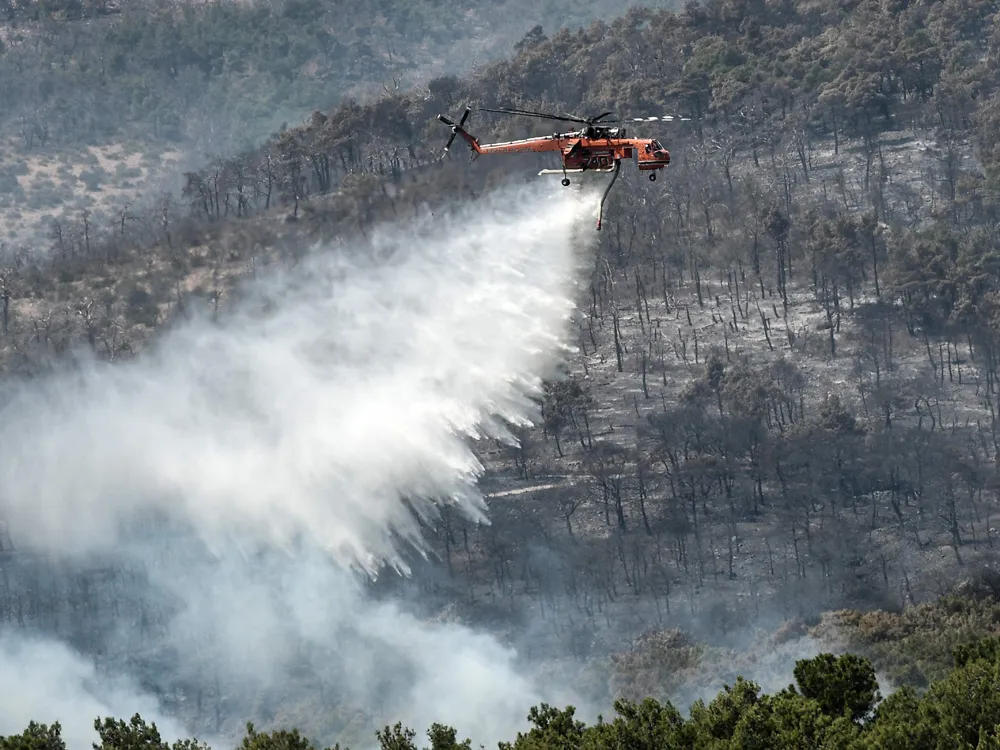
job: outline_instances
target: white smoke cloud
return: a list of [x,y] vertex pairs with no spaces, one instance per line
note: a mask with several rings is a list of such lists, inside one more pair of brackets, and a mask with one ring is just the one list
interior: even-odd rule
[[[580,697],[564,686],[537,683],[513,650],[495,638],[457,623],[420,620],[398,602],[369,600],[355,578],[317,555],[308,553],[284,560],[272,558],[248,566],[227,555],[214,570],[206,566],[178,579],[172,566],[157,583],[157,587],[185,595],[186,610],[170,624],[170,643],[179,653],[192,655],[186,669],[221,674],[232,689],[244,692],[244,701],[263,694],[306,665],[302,688],[285,687],[284,710],[295,711],[295,690],[304,704],[298,710],[319,711],[350,707],[367,712],[372,723],[379,726],[400,721],[422,733],[434,720],[452,725],[490,747],[525,728],[527,709],[540,702],[580,704]],[[375,746],[372,733],[360,737],[331,736],[324,741],[349,740],[349,747],[364,749],[363,739]],[[238,733],[245,717],[233,716],[222,731]],[[321,703],[318,696],[320,686],[331,693]]]
[[[494,640],[456,625],[423,624],[393,604],[369,602],[347,573],[350,566],[374,571],[382,561],[403,568],[399,541],[422,546],[419,527],[401,499],[430,515],[438,502],[452,502],[471,518],[489,522],[476,483],[482,469],[468,445],[469,437],[507,437],[504,422],[523,423],[537,416],[531,397],[558,357],[574,307],[577,272],[592,234],[592,199],[570,191],[539,187],[502,191],[457,213],[379,229],[368,247],[316,248],[304,263],[254,285],[243,304],[218,325],[201,318],[177,327],[136,361],[111,367],[84,361],[75,371],[10,389],[0,415],[0,511],[18,544],[63,555],[109,554],[145,564],[152,581],[147,597],[170,592],[181,605],[169,618],[167,641],[177,650],[177,675],[203,678],[210,673],[255,691],[273,687],[308,648],[313,671],[343,675],[339,691],[356,702],[373,701],[421,731],[433,721],[453,722],[484,742],[505,739],[543,693],[518,676],[513,655]],[[217,556],[199,559],[149,519],[166,519],[200,537]],[[0,706],[0,726],[24,726],[37,715],[37,704]],[[87,729],[102,710],[82,693],[77,711],[57,701],[47,713],[86,717]],[[118,623],[113,648],[129,650],[142,643],[135,623]]]
[[162,714],[156,701],[144,695],[127,679],[98,675],[93,665],[68,646],[53,640],[7,632],[0,635],[0,736],[19,734],[25,730],[30,720],[49,725],[59,722],[62,727],[62,736],[69,748],[90,748],[98,736],[93,723],[99,717],[111,716],[127,720],[138,711],[148,723],[155,723],[163,739],[172,741],[185,736],[184,727]]

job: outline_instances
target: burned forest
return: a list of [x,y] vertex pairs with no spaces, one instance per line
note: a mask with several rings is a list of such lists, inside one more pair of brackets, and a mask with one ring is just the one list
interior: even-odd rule
[[[546,134],[545,125],[477,111],[508,106],[589,115],[610,110],[627,119],[673,114],[686,120],[629,123],[632,136],[659,138],[673,158],[655,183],[633,170],[615,184],[598,234],[589,214],[572,228],[592,246],[575,292],[569,350],[538,393],[536,423],[509,425],[517,443],[488,436],[473,442],[486,518],[447,503],[413,517],[426,548],[402,546],[407,576],[389,570],[364,583],[364,607],[400,607],[410,618],[484,632],[514,651],[534,678],[577,687],[606,712],[623,696],[626,723],[645,697],[687,708],[748,676],[770,693],[797,680],[805,696],[827,650],[871,661],[837,663],[865,686],[870,666],[896,711],[915,710],[910,691],[934,691],[976,660],[951,649],[996,632],[1000,423],[1000,129],[997,3],[971,0],[702,2],[614,11],[592,2],[562,29],[538,24],[474,66],[450,71],[414,30],[447,43],[436,4],[419,3],[420,14],[384,2],[378,39],[415,47],[348,75],[328,97],[317,73],[365,51],[346,36],[321,60],[308,19],[333,22],[315,3],[287,1],[280,24],[301,60],[264,49],[268,77],[310,70],[300,87],[269,99],[313,111],[281,126],[262,115],[251,142],[231,142],[198,160],[163,157],[177,188],[122,186],[145,146],[130,128],[93,123],[88,141],[70,138],[72,117],[52,114],[0,145],[0,208],[17,211],[18,238],[0,241],[0,362],[12,391],[90,361],[113,368],[142,360],[194,319],[223,327],[258,280],[308,267],[324,246],[349,256],[356,237],[376,245],[383,226],[442,222],[458,207],[542,179],[536,157],[468,159],[465,147],[442,153],[449,134],[434,117],[474,110],[467,128],[486,142]],[[0,529],[0,617],[6,629],[61,637],[104,669],[127,667],[169,712],[204,733],[238,735],[249,718],[269,728],[291,720],[317,738],[356,742],[369,707],[323,671],[311,640],[283,662],[280,688],[248,687],[198,638],[178,642],[171,623],[183,613],[183,596],[149,570],[113,559],[55,560],[20,542],[27,531],[7,522]],[[239,29],[226,76],[251,81],[245,32],[272,12],[255,6],[140,10],[82,3],[116,41],[196,24],[198,12]],[[119,179],[95,178],[94,201],[51,217],[23,191],[56,148],[92,149],[95,171],[122,149]],[[0,0],[0,85],[11,75],[3,58],[28,54],[29,39],[59,39],[83,19]],[[154,553],[173,560],[206,554],[162,532]],[[174,652],[198,643],[206,657],[196,670],[171,667]],[[150,81],[171,67],[147,48]],[[177,79],[214,63],[193,53]],[[844,747],[862,747],[860,724],[844,731]],[[79,57],[93,67],[95,48],[81,36]],[[407,679],[383,664],[386,679],[390,692]],[[461,747],[442,727],[434,748]],[[169,109],[185,97],[171,75]],[[512,747],[547,748],[540,734]],[[687,748],[701,728],[669,740]],[[555,4],[537,19],[554,21]]]

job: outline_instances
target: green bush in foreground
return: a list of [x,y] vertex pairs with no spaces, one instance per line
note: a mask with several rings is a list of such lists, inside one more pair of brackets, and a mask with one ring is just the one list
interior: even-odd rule
[[[954,667],[921,696],[907,686],[882,699],[871,662],[851,654],[836,656],[825,654],[795,663],[795,683],[772,695],[762,694],[758,685],[742,678],[724,689],[710,702],[696,701],[686,720],[673,705],[649,699],[641,701],[617,700],[614,719],[589,726],[575,718],[573,706],[560,709],[544,704],[530,708],[528,715],[531,728],[511,741],[499,743],[499,750],[665,750],[685,748],[708,748],[715,750],[762,748],[847,748],[861,750],[1000,749],[1000,638],[986,638],[954,648]],[[130,721],[108,718],[94,722],[100,740],[94,750],[209,750],[195,738],[169,744],[163,741],[156,727],[135,714]],[[434,723],[422,744],[414,731],[397,723],[375,733],[381,750],[473,750],[470,740],[459,741],[454,728]],[[32,722],[22,734],[0,738],[0,750],[66,750],[59,722],[49,726]],[[240,750],[318,750],[296,729],[260,733],[249,723]]]

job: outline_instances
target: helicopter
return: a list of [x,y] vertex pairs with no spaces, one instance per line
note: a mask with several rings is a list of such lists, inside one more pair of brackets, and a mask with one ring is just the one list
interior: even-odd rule
[[[578,130],[511,141],[482,144],[464,128],[472,109],[467,107],[458,123],[439,113],[436,118],[452,129],[452,135],[443,149],[447,155],[456,136],[461,136],[473,151],[473,159],[485,154],[504,154],[534,152],[559,152],[562,160],[561,169],[542,169],[538,175],[563,174],[562,186],[570,186],[569,173],[598,172],[611,172],[613,175],[601,198],[597,220],[597,231],[601,230],[604,204],[619,175],[622,160],[636,158],[639,172],[648,172],[649,181],[656,181],[657,172],[670,164],[670,152],[655,139],[628,138],[625,127],[613,127],[621,122],[605,120],[614,113],[607,112],[591,117],[552,114],[512,108],[479,108],[481,111],[582,124]],[[661,117],[630,118],[632,122],[667,121],[690,119],[668,115]]]

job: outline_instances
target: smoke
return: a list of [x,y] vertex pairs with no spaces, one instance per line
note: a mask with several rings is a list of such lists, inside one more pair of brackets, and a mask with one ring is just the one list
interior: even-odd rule
[[18,734],[24,730],[31,719],[44,724],[62,723],[62,737],[70,748],[88,748],[97,735],[93,728],[95,718],[107,716],[128,718],[139,711],[148,722],[155,721],[163,737],[173,740],[184,736],[184,731],[178,723],[163,715],[156,701],[142,694],[129,679],[111,679],[98,675],[93,665],[67,646],[56,641],[13,633],[1,633],[0,638],[0,694],[4,695],[0,714],[0,736]]
[[[520,678],[514,654],[494,640],[458,625],[422,622],[398,605],[367,598],[356,573],[375,574],[384,563],[406,573],[406,546],[427,550],[415,514],[431,518],[445,501],[470,518],[488,523],[485,503],[475,485],[483,469],[470,447],[471,438],[512,439],[506,427],[538,418],[534,396],[563,351],[584,250],[573,237],[578,224],[591,233],[593,204],[588,195],[539,187],[504,190],[452,213],[380,228],[367,242],[315,248],[295,269],[283,269],[245,289],[238,304],[218,323],[200,315],[170,331],[138,359],[114,367],[81,358],[74,369],[44,380],[7,386],[1,413],[0,510],[18,544],[86,565],[96,557],[143,567],[145,578],[122,586],[138,612],[90,634],[120,665],[171,659],[170,667],[156,670],[161,683],[215,684],[215,704],[234,712],[252,707],[279,722],[293,717],[295,684],[312,711],[346,705],[424,730],[433,720],[452,723],[488,743],[510,736],[534,701],[559,699]],[[31,656],[76,675],[68,681],[45,669],[32,677],[37,685],[60,681],[64,700],[7,704],[0,707],[0,727],[23,727],[42,712],[81,732],[97,715],[124,709],[123,700],[97,699],[81,687],[85,674],[71,655],[50,643]],[[227,730],[237,733],[248,716],[234,716]],[[13,656],[0,651],[3,673]]]

